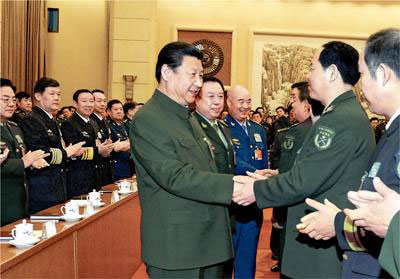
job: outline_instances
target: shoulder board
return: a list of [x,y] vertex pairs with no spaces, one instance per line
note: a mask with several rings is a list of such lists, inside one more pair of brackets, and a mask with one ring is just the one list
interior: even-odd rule
[[278,133],[283,132],[289,130],[289,127],[285,127],[287,128],[278,129],[277,132]]
[[263,126],[254,121],[250,120],[247,120],[249,123],[254,124],[262,128],[263,128]]
[[15,126],[17,126],[18,128],[18,124],[14,122],[9,120],[8,123],[9,124]]
[[290,126],[290,128],[297,127],[295,126],[299,125],[298,121],[297,123],[294,123],[294,124]]
[[228,126],[225,120],[218,120],[218,122],[222,125],[226,127],[228,127]]

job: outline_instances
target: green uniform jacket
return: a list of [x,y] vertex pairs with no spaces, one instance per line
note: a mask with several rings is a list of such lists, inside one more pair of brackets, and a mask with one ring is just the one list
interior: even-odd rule
[[255,182],[254,188],[257,205],[261,208],[289,205],[285,238],[285,244],[282,263],[282,273],[287,276],[295,278],[339,278],[341,274],[341,256],[337,252],[337,244],[335,239],[327,241],[317,241],[299,233],[295,227],[302,217],[312,210],[305,204],[305,199],[309,197],[321,202],[326,198],[342,209],[350,206],[346,196],[348,191],[357,189],[360,184],[360,180],[366,167],[375,145],[368,118],[356,99],[354,91],[348,91],[337,97],[325,110],[322,116],[311,128],[305,140],[301,151],[292,169],[284,174],[265,180]]
[[400,210],[394,216],[389,226],[382,248],[379,257],[379,262],[385,270],[389,272],[392,277],[396,278],[400,278]]
[[14,222],[27,216],[26,203],[27,198],[24,177],[24,164],[21,158],[25,148],[23,141],[22,133],[16,123],[9,121],[5,123],[0,123],[1,130],[0,137],[1,142],[6,144],[7,147],[10,151],[6,160],[1,165],[1,226]]
[[187,108],[180,105],[162,93],[157,89],[151,99],[135,116],[130,129],[131,148],[136,167],[139,194],[142,211],[141,224],[141,234],[142,256],[144,262],[155,267],[172,270],[197,268],[223,262],[233,257],[230,223],[227,207],[231,202],[233,190],[233,176],[226,174],[216,174],[217,170],[211,154],[211,144],[196,119],[192,116]]

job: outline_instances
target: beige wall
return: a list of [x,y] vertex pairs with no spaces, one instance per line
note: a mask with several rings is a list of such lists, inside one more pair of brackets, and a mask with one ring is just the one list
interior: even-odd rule
[[99,88],[107,91],[108,86],[108,4],[106,0],[74,1],[47,1],[48,8],[59,8],[60,14],[59,27],[59,33],[48,33],[48,50],[46,59],[47,67],[47,75],[59,81],[61,85],[62,95],[62,105],[72,104],[72,95],[78,88],[86,88],[90,89]]
[[[366,37],[373,32],[386,27],[393,26],[400,27],[400,1],[392,1],[277,1],[265,0],[253,1],[223,0],[219,1],[203,0],[174,1],[164,0],[152,1],[133,1],[129,2],[117,1],[113,3],[114,9],[119,11],[118,17],[114,12],[114,26],[110,29],[119,31],[111,35],[111,45],[118,46],[123,54],[115,49],[110,58],[111,62],[125,58],[124,62],[113,63],[111,71],[113,73],[112,96],[123,96],[122,73],[137,74],[142,81],[135,86],[136,99],[142,101],[147,99],[151,96],[155,81],[153,72],[157,53],[162,46],[176,38],[176,28],[200,30],[218,30],[233,31],[232,70],[232,84],[241,84],[251,89],[251,61],[252,35],[254,31],[275,31],[287,33],[291,33],[356,37]],[[123,43],[116,40],[121,38],[121,34],[129,34],[130,38],[140,36],[140,40],[135,43],[131,42],[122,47]],[[125,17],[130,18],[132,14],[142,14],[147,23],[140,21],[124,21],[115,19]],[[155,38],[145,33],[152,31],[151,22],[155,22]],[[146,59],[146,65],[134,64],[133,60]],[[126,58],[130,55],[143,55],[139,58]],[[146,76],[147,71],[150,75]]]

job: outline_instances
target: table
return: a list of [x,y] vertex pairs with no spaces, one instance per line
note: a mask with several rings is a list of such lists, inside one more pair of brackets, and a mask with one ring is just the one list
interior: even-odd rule
[[[61,221],[56,224],[57,234],[47,240],[42,240],[31,248],[23,249],[18,249],[8,244],[0,244],[1,254],[0,274],[1,278],[100,278],[130,278],[142,263],[140,241],[140,221],[141,211],[137,192],[124,196],[116,203],[111,203],[111,193],[102,193],[102,199],[106,206],[97,209],[95,214],[76,222],[69,223]],[[40,212],[36,215],[44,215],[59,214],[63,203]],[[2,235],[11,231],[14,225],[22,221],[18,221],[1,228]],[[34,224],[34,230],[41,230],[43,222],[26,221]],[[113,185],[109,185],[102,188],[106,190],[114,190],[118,188]]]

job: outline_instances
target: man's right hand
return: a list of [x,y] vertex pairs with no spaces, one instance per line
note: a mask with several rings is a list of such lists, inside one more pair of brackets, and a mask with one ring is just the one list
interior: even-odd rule
[[98,147],[98,151],[101,156],[106,157],[112,152],[113,148],[113,144],[111,140],[107,140],[97,146]]
[[28,152],[21,158],[24,164],[25,169],[26,168],[30,166],[36,161],[44,158],[50,155],[49,153],[46,153],[42,150],[38,150],[34,151],[30,151]]
[[269,177],[271,176],[275,176],[279,175],[279,170],[275,169],[276,170],[272,169],[263,169],[259,170],[256,170],[255,173],[258,174]]
[[65,148],[66,153],[68,158],[72,156],[79,156],[83,154],[84,149],[81,147],[87,142],[83,141],[78,143],[71,145],[73,144],[71,144]]

